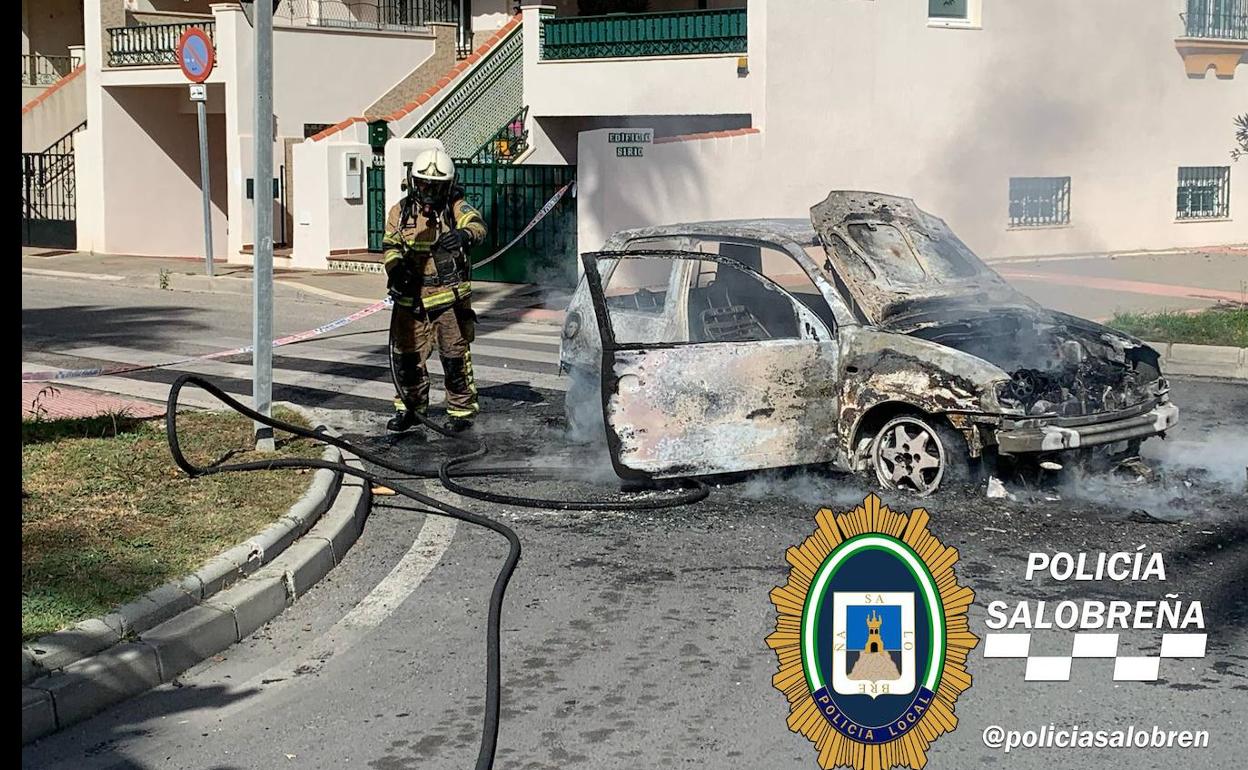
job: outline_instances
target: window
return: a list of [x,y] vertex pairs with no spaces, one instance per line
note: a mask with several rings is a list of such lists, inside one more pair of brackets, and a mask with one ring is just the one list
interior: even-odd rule
[[335,124],[305,123],[303,126],[303,134],[305,139],[311,138],[311,137],[331,127]]
[[709,238],[702,238],[697,241],[698,252],[717,254],[734,260],[758,272],[767,279],[791,294],[832,328],[836,326],[834,314],[818,288],[799,263],[789,254],[780,248],[755,242],[720,240]]
[[928,0],[929,7],[928,16],[932,19],[955,20],[968,21],[968,0]]
[[983,0],[928,0],[928,26],[936,27],[970,29],[979,29],[982,25],[982,12]]
[[1219,219],[1229,217],[1230,166],[1220,167],[1180,167],[1178,173],[1177,202],[1177,220]]
[[1040,177],[1036,178],[1011,178],[1009,185],[1009,227],[1040,227],[1066,225],[1070,223],[1071,177]]

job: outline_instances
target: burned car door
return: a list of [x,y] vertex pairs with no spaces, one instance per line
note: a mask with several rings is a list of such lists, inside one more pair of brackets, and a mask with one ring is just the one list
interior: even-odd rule
[[[602,394],[604,421],[615,471],[623,478],[665,478],[714,474],[833,461],[836,454],[837,341],[824,321],[791,294],[753,269],[725,256],[678,251],[601,252],[582,255],[603,343]],[[681,319],[675,324],[640,324],[633,322],[638,294],[651,298],[646,282],[657,275],[684,275],[684,284],[664,295],[665,316]]]

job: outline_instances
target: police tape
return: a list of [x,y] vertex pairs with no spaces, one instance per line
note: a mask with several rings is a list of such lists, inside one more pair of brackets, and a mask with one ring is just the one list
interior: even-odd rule
[[[153,364],[136,364],[96,368],[27,372],[22,375],[22,382],[43,382],[124,374],[170,367],[192,362],[219,359],[253,352],[254,345],[241,347],[197,356],[189,356]],[[370,316],[391,305],[393,300],[389,296],[356,312],[329,322],[321,326],[275,339],[271,345],[275,348],[318,337]],[[474,270],[497,259],[523,238],[543,219],[549,214],[576,181],[572,180],[556,191],[534,218],[508,243],[492,255],[473,265]]]
[[500,249],[490,256],[480,261],[472,263],[474,270],[484,266],[500,257],[525,236],[543,219],[547,216],[559,202],[567,191],[575,184],[575,180],[571,180],[558,190],[554,194],[537,214],[513,239]]
[[[114,375],[170,367],[192,362],[224,358],[253,352],[254,344],[197,356],[189,356],[153,364],[132,364],[110,367],[30,372],[23,373],[22,382],[41,382]],[[389,306],[392,302],[389,297],[350,314],[334,320],[316,328],[284,336],[273,340],[272,347],[276,348],[318,337],[370,316]]]

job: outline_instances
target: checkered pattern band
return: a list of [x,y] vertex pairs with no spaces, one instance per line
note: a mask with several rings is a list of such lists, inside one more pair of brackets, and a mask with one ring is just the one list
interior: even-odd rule
[[1114,681],[1154,681],[1158,679],[1161,660],[1168,658],[1204,658],[1207,634],[1203,633],[1167,633],[1163,635],[1160,653],[1155,656],[1123,656],[1118,654],[1119,635],[1115,633],[1074,633],[1071,654],[1058,656],[1037,656],[1029,654],[1031,642],[1031,633],[989,633],[985,635],[984,657],[1026,659],[1025,681],[1070,681],[1073,660],[1079,658],[1114,659]]

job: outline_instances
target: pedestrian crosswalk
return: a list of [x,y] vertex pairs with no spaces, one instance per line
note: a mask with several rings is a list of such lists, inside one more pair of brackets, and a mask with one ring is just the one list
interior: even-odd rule
[[[274,400],[327,409],[390,410],[394,394],[387,351],[386,328],[360,330],[348,327],[341,332],[277,348],[273,357]],[[485,322],[479,325],[471,350],[479,394],[484,398],[534,402],[546,400],[551,391],[566,391],[568,382],[558,371],[559,327],[550,324]],[[203,360],[168,368],[62,381],[64,385],[94,389],[159,402],[167,398],[170,383],[183,373],[203,374],[215,380],[225,391],[250,404],[252,368],[249,354],[218,360]],[[209,344],[187,343],[174,350],[156,350],[109,344],[68,344],[43,350],[23,361],[23,371],[168,362],[172,355],[200,355],[251,343],[244,339],[214,337]],[[428,364],[432,381],[431,403],[436,409],[442,402],[442,369],[436,351]],[[186,390],[181,397],[184,404],[212,408],[220,404],[199,390]]]

